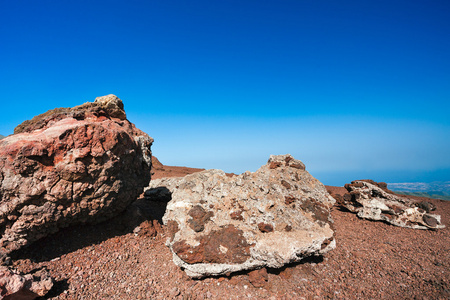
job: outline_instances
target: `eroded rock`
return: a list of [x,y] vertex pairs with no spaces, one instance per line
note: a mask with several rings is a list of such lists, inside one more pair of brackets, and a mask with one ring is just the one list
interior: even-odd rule
[[397,226],[418,229],[435,229],[444,228],[445,226],[441,224],[441,220],[440,215],[430,214],[429,212],[435,208],[431,203],[425,202],[418,203],[406,197],[401,197],[394,194],[388,190],[386,184],[379,184],[375,182],[366,180],[358,180],[344,186],[350,192],[340,199],[340,204],[352,212],[356,213],[358,217],[367,219],[384,221]]
[[185,270],[190,277],[200,277],[225,274],[242,270],[260,269],[265,267],[278,268],[312,255],[320,255],[334,248],[335,244],[330,209],[335,200],[327,193],[325,187],[307,172],[303,164],[289,155],[270,156],[269,162],[254,173],[248,172],[230,177],[220,170],[208,170],[178,178],[165,178],[152,181],[145,196],[156,201],[161,190],[170,191],[170,197],[164,194],[164,199],[170,199],[163,221],[167,228],[169,235],[167,243],[173,253],[173,261]]
[[250,272],[249,273],[249,280],[252,285],[257,288],[264,287],[266,284],[268,280],[268,275],[266,267],[261,269],[257,269]]
[[18,272],[12,270],[5,266],[0,266],[0,299],[29,300],[31,300],[47,294],[53,286],[53,282],[48,272],[43,269],[38,271],[33,274],[20,275]]
[[122,101],[114,95],[108,95],[76,107],[54,109],[21,124],[15,130],[15,134],[0,140],[0,251],[4,254],[18,249],[63,227],[75,224],[101,222],[116,215],[125,209],[143,190],[150,180],[151,156],[150,147],[153,141],[148,135],[138,129],[126,119]]

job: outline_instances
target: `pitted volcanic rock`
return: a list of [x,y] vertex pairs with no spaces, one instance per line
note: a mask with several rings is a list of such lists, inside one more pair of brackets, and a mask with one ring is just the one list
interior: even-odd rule
[[45,269],[39,270],[32,274],[21,275],[14,270],[12,270],[5,266],[0,266],[0,299],[31,300],[47,294],[53,286],[53,282],[49,274]]
[[434,209],[433,205],[427,202],[418,202],[406,197],[401,197],[394,194],[388,190],[386,184],[378,183],[368,180],[360,180],[358,181],[353,181],[345,186],[349,193],[338,199],[339,204],[352,212],[356,213],[358,217],[366,219],[382,221],[398,226],[403,227],[417,229],[438,229],[446,227],[441,224],[441,219],[440,215],[430,214],[429,212]]
[[248,172],[230,177],[220,170],[208,170],[178,178],[165,178],[152,181],[145,194],[148,199],[156,200],[161,190],[165,190],[172,195],[163,199],[170,199],[163,220],[168,229],[169,235],[167,243],[173,253],[173,259],[176,264],[184,269],[190,277],[199,277],[220,275],[243,270],[261,269],[265,267],[278,268],[312,255],[322,255],[335,247],[334,234],[329,210],[335,201],[327,192],[324,186],[306,171],[303,163],[288,155],[270,156],[269,162],[254,173]]
[[116,215],[125,209],[143,190],[150,180],[151,158],[150,146],[154,140],[127,120],[122,101],[114,95],[108,95],[76,107],[54,109],[21,124],[15,130],[15,134],[2,139],[0,144],[0,252],[4,255],[58,230],[60,228],[75,224],[101,222]]

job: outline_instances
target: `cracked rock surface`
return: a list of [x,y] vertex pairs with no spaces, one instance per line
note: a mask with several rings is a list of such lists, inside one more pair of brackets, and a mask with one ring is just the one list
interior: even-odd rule
[[61,228],[76,224],[101,222],[123,211],[143,190],[150,180],[151,157],[150,147],[153,140],[127,120],[122,101],[114,95],[99,97],[92,103],[88,103],[72,108],[58,108],[47,112],[23,123],[15,129],[15,134],[0,140],[0,252],[3,256],[41,238],[57,231]]
[[446,227],[441,224],[441,216],[429,212],[435,209],[431,203],[423,201],[418,202],[408,198],[396,195],[389,191],[385,183],[379,183],[369,180],[358,180],[344,186],[349,192],[339,199],[340,204],[352,212],[356,213],[358,217],[365,219],[384,221],[393,225],[409,228],[418,229],[438,229]]
[[173,261],[185,270],[186,274],[194,278],[219,275],[245,270],[259,269],[264,267],[279,268],[313,255],[322,255],[335,247],[333,224],[330,214],[330,209],[335,201],[327,192],[324,186],[307,172],[303,163],[289,155],[270,156],[268,163],[253,173],[247,172],[240,175],[228,176],[221,170],[208,170],[178,178],[165,178],[152,181],[146,192],[147,199],[157,200],[160,194],[166,199],[170,199],[163,220],[170,234],[167,243],[173,254]]

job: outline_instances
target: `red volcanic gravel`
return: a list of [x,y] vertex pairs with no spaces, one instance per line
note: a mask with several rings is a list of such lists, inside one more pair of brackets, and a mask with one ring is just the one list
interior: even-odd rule
[[[183,271],[172,262],[172,256],[168,248],[164,245],[167,234],[164,227],[155,226],[154,230],[148,230],[154,222],[146,222],[141,231],[133,230],[119,217],[101,224],[67,228],[49,237],[45,238],[14,254],[14,266],[25,273],[38,268],[47,268],[56,282],[54,287],[44,299],[337,299],[450,299],[450,238],[449,231],[450,201],[428,200],[437,206],[436,214],[442,215],[442,221],[447,227],[438,231],[408,229],[360,219],[356,215],[336,207],[331,210],[335,225],[337,247],[325,256],[313,258],[298,264],[294,264],[280,270],[266,270],[249,275],[243,273],[228,277],[208,278],[201,280],[190,279]],[[161,166],[156,168],[154,178],[165,176],[181,176],[201,169]],[[345,189],[337,187],[327,187],[331,193],[345,193]],[[154,219],[162,217],[160,212]],[[157,237],[151,237],[157,231]]]

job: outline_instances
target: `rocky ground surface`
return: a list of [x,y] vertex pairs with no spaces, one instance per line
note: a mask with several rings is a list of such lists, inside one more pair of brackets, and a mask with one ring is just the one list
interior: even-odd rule
[[[385,223],[362,220],[355,215],[335,206],[331,213],[335,223],[337,248],[323,256],[311,259],[277,270],[264,270],[256,274],[242,274],[198,280],[191,279],[173,263],[170,251],[165,245],[167,234],[156,222],[147,222],[141,225],[139,232],[128,226],[124,218],[119,217],[100,224],[71,227],[45,238],[14,254],[14,266],[25,273],[45,267],[56,281],[54,287],[43,299],[282,299],[450,299],[450,201],[428,200],[437,206],[436,214],[440,214],[446,228],[437,230],[419,230],[396,227]],[[182,167],[155,166],[153,179],[168,176],[181,176],[201,170]],[[344,187],[326,187],[331,193],[346,193]],[[162,217],[163,207],[153,213],[156,220]]]

